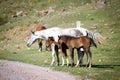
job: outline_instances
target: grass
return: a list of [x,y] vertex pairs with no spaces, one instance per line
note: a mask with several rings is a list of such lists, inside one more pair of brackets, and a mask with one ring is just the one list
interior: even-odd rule
[[[1,0],[0,7],[1,12],[0,13],[0,19],[2,23],[0,23],[0,52],[0,59],[4,59],[13,61],[17,61],[38,65],[38,66],[49,67],[54,70],[68,72],[74,75],[80,76],[83,80],[89,79],[100,80],[119,80],[120,78],[120,49],[120,34],[119,36],[120,28],[120,17],[119,0],[111,0],[112,3],[111,6],[107,5],[104,8],[100,9],[94,9],[94,5],[90,4],[89,0],[78,0],[75,2],[74,0],[70,0],[65,3],[64,4],[64,0],[58,0],[60,1],[54,0],[50,0],[54,2],[52,2],[48,3],[47,0],[39,0],[41,1],[35,0],[5,0],[7,1]],[[84,25],[83,27],[88,29],[92,31],[96,31],[100,33],[107,38],[105,43],[101,45],[98,45],[98,49],[92,48],[93,60],[92,59],[93,64],[91,69],[88,69],[84,67],[73,68],[64,66],[65,67],[59,66],[50,66],[51,60],[51,52],[46,52],[45,50],[45,46],[43,46],[43,52],[41,53],[38,52],[38,48],[37,43],[33,44],[30,50],[27,49],[25,45],[27,44],[23,41],[23,37],[27,36],[26,35],[26,31],[28,31],[34,27],[30,25],[35,25],[39,24],[43,25],[46,24],[48,29],[49,28],[55,26],[64,27],[62,28],[74,27],[77,20],[80,20]],[[36,10],[40,10],[49,8],[50,6],[55,7],[55,12],[48,15],[42,16],[37,14]],[[24,17],[11,18],[11,16],[17,9],[19,10],[23,10],[23,9],[27,11],[28,15]],[[84,66],[86,63],[86,55],[84,58]],[[97,27],[96,29],[90,28],[95,25]],[[62,9],[66,9],[66,11],[62,12],[61,11]],[[7,2],[8,6],[6,6],[6,10],[4,9]],[[77,57],[75,54],[75,59],[77,59]],[[70,4],[69,6],[67,5]]]

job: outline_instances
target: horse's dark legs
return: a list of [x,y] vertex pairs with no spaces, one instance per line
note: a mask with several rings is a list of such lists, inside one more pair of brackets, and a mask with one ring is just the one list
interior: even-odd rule
[[59,56],[58,47],[59,46],[55,45],[55,51],[57,59],[57,64],[59,67]]
[[64,51],[65,58],[67,58],[68,57],[66,49],[62,50]]
[[43,51],[42,50],[42,42],[37,43],[39,44],[39,52]]
[[80,51],[80,56],[79,63],[81,67],[83,63],[84,51]]
[[80,48],[77,48],[78,60],[76,66],[77,68],[80,64],[81,67],[83,62],[84,51],[80,51]]
[[87,50],[86,48],[86,52],[88,61],[86,67],[91,68],[92,62],[92,55],[89,47]]
[[42,39],[38,39],[38,40],[39,52],[43,51],[42,50]]
[[70,54],[71,60],[71,65],[73,68],[74,64],[74,49],[72,48],[68,49],[70,50]]

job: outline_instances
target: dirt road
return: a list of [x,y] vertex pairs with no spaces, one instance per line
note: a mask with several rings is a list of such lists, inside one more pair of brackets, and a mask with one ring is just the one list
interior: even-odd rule
[[48,68],[36,66],[36,65],[27,64],[18,62],[4,60],[0,60],[0,80],[76,80],[76,77],[72,75],[69,74],[69,73],[54,71]]

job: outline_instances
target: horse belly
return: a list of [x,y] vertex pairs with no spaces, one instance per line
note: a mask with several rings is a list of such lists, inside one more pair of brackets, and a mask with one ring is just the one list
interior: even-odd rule
[[84,45],[79,42],[80,41],[75,41],[73,42],[72,40],[71,44],[72,48],[80,48],[80,47]]

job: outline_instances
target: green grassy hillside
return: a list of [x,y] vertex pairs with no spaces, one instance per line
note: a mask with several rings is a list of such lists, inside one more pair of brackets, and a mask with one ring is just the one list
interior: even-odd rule
[[[42,66],[46,66],[51,68],[52,69],[60,71],[70,72],[72,74],[77,75],[84,80],[88,79],[101,80],[119,80],[120,78],[120,44],[120,8],[120,1],[118,0],[109,0],[107,4],[102,8],[96,8],[95,4],[90,2],[92,1],[90,0],[0,0],[0,59],[5,59],[14,61],[18,61]],[[103,44],[99,45],[97,49],[93,48],[92,47],[93,61],[93,65],[91,69],[88,69],[84,67],[73,68],[64,66],[65,67],[58,66],[54,66],[50,67],[50,66],[51,58],[51,52],[46,52],[45,50],[45,46],[43,46],[43,51],[40,55],[38,51],[38,47],[37,43],[33,44],[33,45],[29,51],[26,46],[26,42],[22,39],[29,33],[30,33],[30,30],[34,30],[37,25],[44,25],[48,28],[55,27],[55,26],[67,28],[69,27],[73,27],[77,26],[74,24],[79,20],[85,25],[81,26],[95,32],[98,32],[103,35],[106,39],[106,40]],[[40,13],[44,10],[48,10],[50,12],[49,13],[45,15],[44,15]],[[17,16],[15,14],[21,11],[23,11],[23,13]],[[86,55],[84,58],[84,64],[86,64]]]

